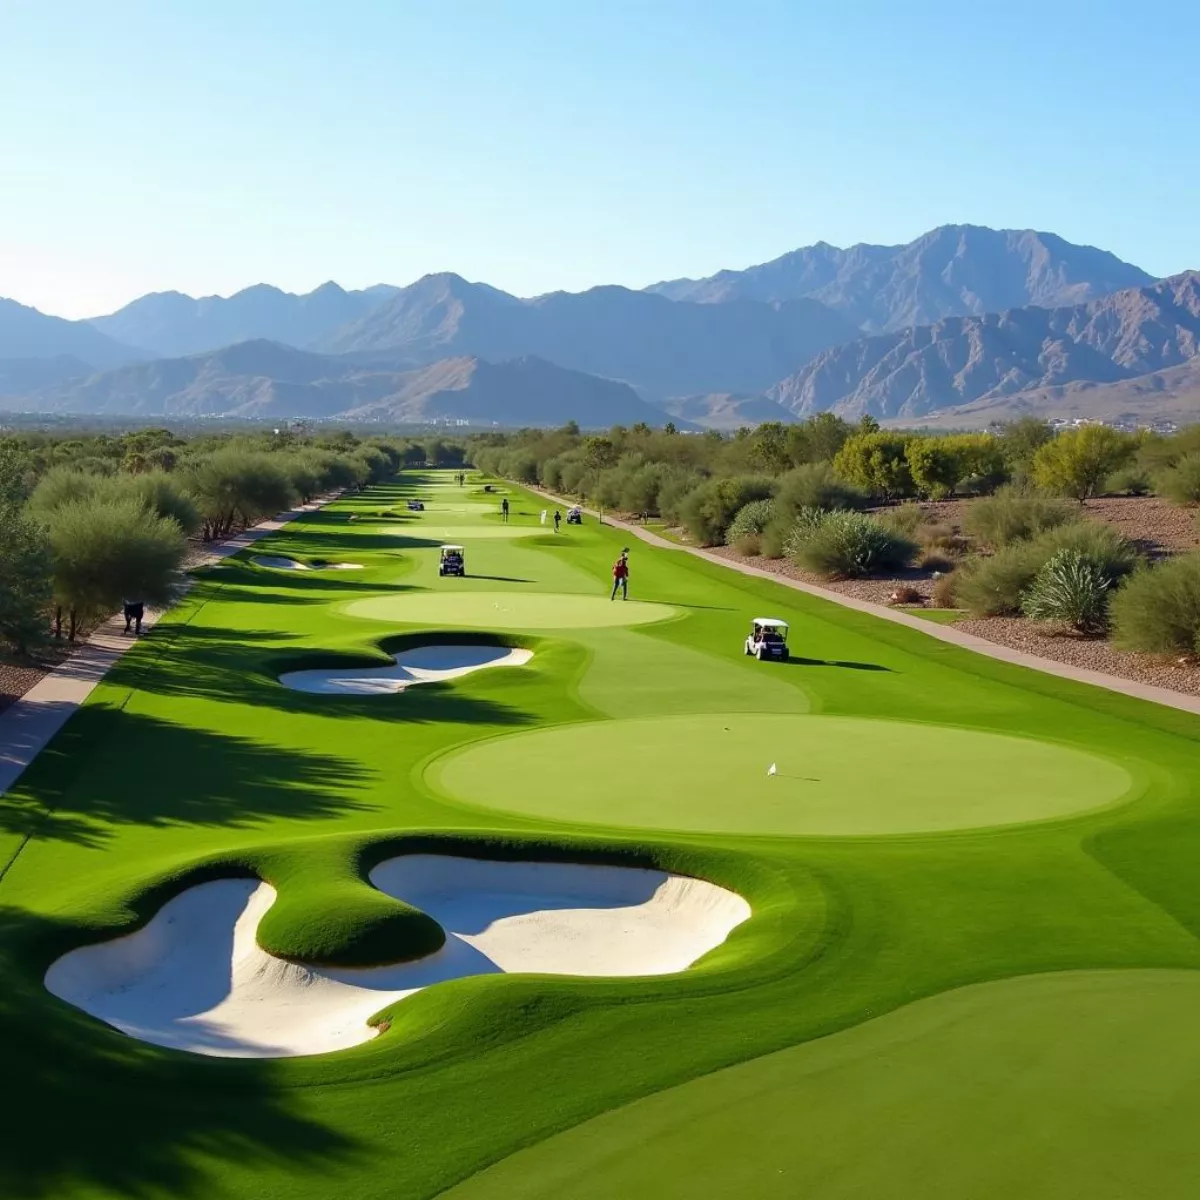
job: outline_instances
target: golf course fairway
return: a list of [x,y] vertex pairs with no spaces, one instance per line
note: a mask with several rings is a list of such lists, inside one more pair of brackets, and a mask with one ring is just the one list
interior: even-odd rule
[[[1194,1015],[1200,996],[1200,717],[1009,664],[602,524],[543,528],[545,498],[471,472],[412,470],[300,517],[219,565],[197,571],[187,596],[126,653],[0,802],[0,1038],[10,1095],[0,1156],[0,1196],[225,1200],[550,1200],[713,1198],[924,1200],[1181,1200],[1196,1193],[1200,1058]],[[743,653],[752,618],[788,621],[791,662],[761,664]],[[465,546],[466,578],[438,576],[439,542]],[[630,545],[630,599],[611,599],[613,561]],[[263,568],[254,561],[362,565],[354,570]],[[419,886],[389,873],[422,863]]]

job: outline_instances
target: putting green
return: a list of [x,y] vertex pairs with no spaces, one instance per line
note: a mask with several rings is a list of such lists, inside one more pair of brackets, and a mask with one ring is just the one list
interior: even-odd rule
[[[428,779],[440,791],[469,803],[562,822],[713,832],[798,835],[870,835],[944,831],[1042,820],[1081,813],[1114,802],[1128,791],[1133,780],[1124,769],[1099,756],[1030,739],[930,725],[841,717],[730,713],[607,721],[506,736],[450,753],[429,766]],[[767,776],[773,762],[779,773]]]
[[[670,605],[630,601],[610,601],[607,596],[513,592],[440,591],[375,597],[351,603],[345,610],[351,616],[392,623],[414,624],[439,628],[456,627],[519,630],[535,630],[631,626],[660,621],[676,615],[677,610]],[[459,581],[452,579],[446,581],[450,588],[458,586]]]
[[444,1200],[609,1200],[614,1196],[851,1200],[1013,1200],[1053,1200],[1086,1196],[1095,1200],[1191,1200],[1200,1176],[1200,1144],[1195,1137],[1194,1115],[1200,1105],[1200,1028],[1193,1017],[1200,1002],[1200,972],[1133,970],[1027,976],[950,991],[840,1033],[711,1074],[615,1110],[517,1153],[444,1194]]

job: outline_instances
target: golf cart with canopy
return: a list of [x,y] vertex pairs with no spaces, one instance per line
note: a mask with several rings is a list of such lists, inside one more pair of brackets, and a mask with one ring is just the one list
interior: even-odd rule
[[787,646],[788,624],[783,620],[772,618],[755,618],[752,623],[752,630],[745,642],[745,654],[755,656],[760,662],[767,658],[785,662],[790,654]]
[[439,575],[444,576],[448,575],[465,576],[465,548],[460,545],[446,544],[441,546],[439,565]]
[[566,523],[569,525],[582,525],[582,509],[578,506],[573,506],[568,511],[566,517]]

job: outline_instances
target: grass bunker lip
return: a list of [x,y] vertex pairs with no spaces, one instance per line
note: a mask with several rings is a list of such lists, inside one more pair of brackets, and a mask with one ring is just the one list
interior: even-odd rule
[[446,930],[445,944],[427,957],[380,968],[312,967],[275,957],[256,944],[257,927],[276,900],[276,889],[258,879],[218,878],[189,887],[169,900],[135,933],[71,950],[51,964],[44,980],[49,991],[141,1041],[209,1056],[267,1058],[315,1055],[360,1044],[376,1036],[367,1019],[387,1007],[435,983],[477,975],[519,973],[614,977],[682,972],[751,916],[749,904],[734,892],[700,879],[639,867],[411,854],[386,859],[371,869],[370,880],[378,890],[430,915]]

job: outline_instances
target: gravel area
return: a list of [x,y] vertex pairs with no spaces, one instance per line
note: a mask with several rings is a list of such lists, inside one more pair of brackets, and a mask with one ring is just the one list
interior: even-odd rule
[[70,651],[64,645],[61,649],[57,646],[52,646],[36,660],[17,659],[0,653],[0,712],[19,699],[69,656]]

